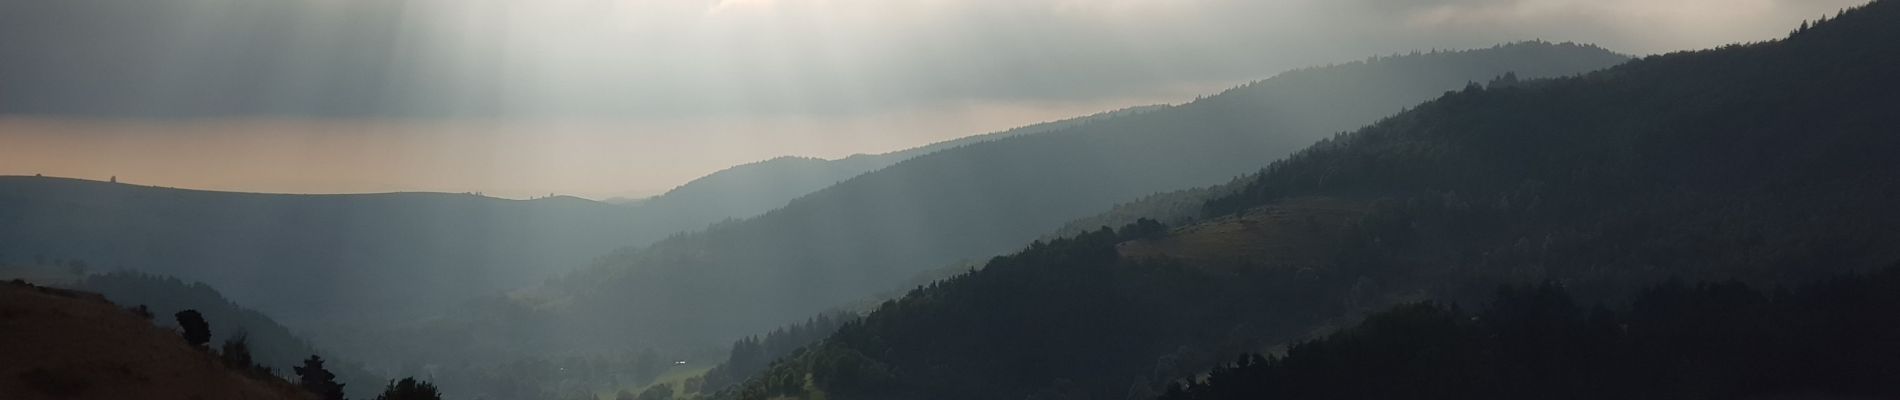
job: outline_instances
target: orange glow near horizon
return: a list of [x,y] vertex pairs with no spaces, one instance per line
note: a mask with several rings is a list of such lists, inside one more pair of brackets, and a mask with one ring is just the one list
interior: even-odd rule
[[467,120],[399,121],[316,119],[213,119],[158,121],[0,117],[0,175],[43,175],[99,180],[115,177],[124,183],[211,190],[283,193],[359,193],[404,191],[481,192],[495,197],[526,198],[558,194],[597,199],[652,196],[719,169],[781,156],[837,158],[859,153],[881,153],[967,136],[1131,106],[1179,101],[1187,92],[1161,98],[1127,99],[1080,103],[958,107],[946,112],[911,112],[861,117],[768,117],[689,121],[528,120],[486,121]]

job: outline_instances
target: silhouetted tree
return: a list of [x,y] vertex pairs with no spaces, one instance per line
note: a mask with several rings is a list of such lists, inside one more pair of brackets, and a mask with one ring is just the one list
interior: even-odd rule
[[252,354],[248,345],[246,335],[239,333],[232,336],[225,341],[221,347],[220,357],[228,368],[246,370],[251,369],[255,364]]
[[210,341],[211,333],[208,323],[197,310],[187,309],[176,313],[175,318],[183,332],[183,336],[187,342],[193,346],[203,347]]
[[388,384],[382,394],[377,396],[375,400],[440,400],[441,396],[439,391],[433,384],[410,377],[397,381],[393,381]]
[[1167,233],[1167,227],[1163,224],[1157,221],[1146,218],[1140,218],[1134,223],[1123,227],[1120,231],[1123,238],[1130,239],[1151,239],[1160,237]]
[[336,376],[324,367],[324,361],[320,356],[312,355],[307,359],[303,360],[303,365],[293,367],[294,372],[300,377],[299,385],[306,390],[317,395],[319,400],[344,400],[343,384],[336,382]]
[[[151,313],[170,315],[185,309],[197,310],[205,320],[217,320],[218,330],[228,332],[245,332],[245,342],[255,364],[283,368],[298,365],[311,354],[330,354],[319,350],[263,313],[241,307],[207,284],[182,281],[176,278],[131,271],[115,271],[88,276],[73,285],[75,289],[100,293],[116,303],[127,305],[144,305]],[[336,375],[336,380],[372,390],[387,379],[336,359],[329,359],[327,368]],[[226,336],[213,335],[211,340],[222,341]],[[137,308],[130,312],[138,314]],[[289,373],[287,369],[279,372]]]

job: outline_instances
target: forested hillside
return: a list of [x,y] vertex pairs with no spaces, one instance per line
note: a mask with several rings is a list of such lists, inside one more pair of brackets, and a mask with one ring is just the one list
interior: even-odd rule
[[1143,224],[1116,231],[1103,230],[1035,244],[1023,252],[991,261],[983,270],[912,291],[905,298],[889,302],[861,321],[848,324],[822,343],[781,360],[765,372],[722,396],[756,400],[784,396],[897,399],[914,398],[1121,398],[1125,395],[1151,395],[1177,376],[1187,376],[1234,354],[1263,346],[1264,333],[1298,331],[1346,310],[1326,296],[1352,282],[1306,280],[1296,271],[1257,269],[1215,273],[1168,260],[1136,260],[1117,257],[1116,244],[1164,235],[1162,226]]
[[1050,122],[940,142],[914,148],[878,154],[859,154],[835,160],[810,157],[787,156],[731,167],[688,182],[663,194],[639,201],[634,207],[642,217],[641,224],[649,230],[675,232],[699,229],[724,219],[751,217],[785,205],[789,201],[867,172],[874,171],[917,156],[967,145],[1021,135],[1054,131],[1076,126],[1098,119],[1149,111],[1161,106],[1143,106]]
[[1900,266],[1865,276],[1850,276],[1768,292],[1735,282],[1689,285],[1677,280],[1642,290],[1626,305],[1611,307],[1577,302],[1558,284],[1505,288],[1475,313],[1456,306],[1429,302],[1398,306],[1371,316],[1353,328],[1292,346],[1282,355],[1246,355],[1199,378],[1170,388],[1162,400],[1293,399],[1439,399],[1828,398],[1895,398],[1900,392],[1893,380],[1900,367],[1900,307]]
[[621,252],[595,267],[516,297],[521,307],[541,310],[533,320],[548,336],[520,335],[527,349],[570,349],[605,346],[686,345],[762,331],[883,290],[923,270],[1006,252],[1073,219],[1149,193],[1225,181],[1333,132],[1354,128],[1474,80],[1485,80],[1510,73],[1530,77],[1571,75],[1624,61],[1624,57],[1595,47],[1568,44],[1524,43],[1479,50],[1406,55],[1290,72],[1184,105],[1092,120],[1067,129],[971,144],[910,159],[805,196],[762,216],[664,240],[644,249]]
[[[726,396],[748,399],[1152,398],[1177,379],[1190,377],[1241,352],[1258,351],[1348,323],[1356,313],[1427,298],[1456,303],[1482,299],[1499,285],[1555,281],[1586,303],[1625,298],[1663,279],[1734,280],[1763,285],[1799,283],[1888,265],[1900,259],[1900,213],[1885,203],[1900,194],[1900,95],[1900,12],[1900,3],[1884,0],[1799,31],[1785,40],[1650,57],[1582,77],[1478,83],[1355,132],[1324,141],[1214,193],[1200,219],[1164,232],[1152,222],[1037,244],[970,274],[917,290],[791,357]],[[1690,393],[1764,393],[1741,387],[1682,387]],[[1664,380],[1698,376],[1695,371],[1661,370]],[[1824,330],[1804,331],[1812,341],[1829,341]]]

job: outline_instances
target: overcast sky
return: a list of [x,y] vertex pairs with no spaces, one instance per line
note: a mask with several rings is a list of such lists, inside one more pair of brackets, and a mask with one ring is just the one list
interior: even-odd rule
[[1147,102],[1174,102],[1291,68],[1419,49],[1480,47],[1528,39],[1587,42],[1638,55],[1775,38],[1799,23],[1862,2],[1857,0],[381,0],[0,0],[0,174],[39,173],[213,189],[300,192],[347,192],[400,190],[479,191],[515,197],[554,192],[594,197],[651,194],[724,166],[787,154],[832,157],[890,149]]

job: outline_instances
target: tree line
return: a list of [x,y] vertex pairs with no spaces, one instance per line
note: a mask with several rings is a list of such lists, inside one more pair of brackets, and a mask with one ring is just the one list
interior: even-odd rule
[[1426,302],[1401,305],[1370,316],[1355,327],[1292,346],[1279,355],[1247,354],[1200,377],[1176,383],[1159,400],[1286,399],[1539,399],[1744,398],[1763,396],[1803,396],[1889,398],[1900,396],[1893,379],[1900,374],[1900,273],[1899,265],[1869,275],[1852,275],[1796,287],[1762,290],[1734,281],[1692,284],[1677,280],[1644,289],[1626,304],[1586,306],[1557,283],[1502,288],[1479,311],[1467,311],[1454,304]]
[[[277,374],[273,368],[258,364],[253,360],[246,335],[241,333],[229,336],[219,349],[208,348],[212,335],[210,323],[196,309],[186,309],[173,314],[181,336],[188,345],[215,355],[227,368],[255,379],[282,382],[285,378]],[[313,354],[299,365],[291,367],[296,377],[296,386],[314,395],[318,400],[345,400],[343,389],[345,385],[336,381],[336,375],[327,369],[322,358]],[[440,390],[431,383],[410,377],[399,380],[391,380],[374,400],[441,400]],[[128,310],[149,321],[153,317],[147,307],[140,305]]]

